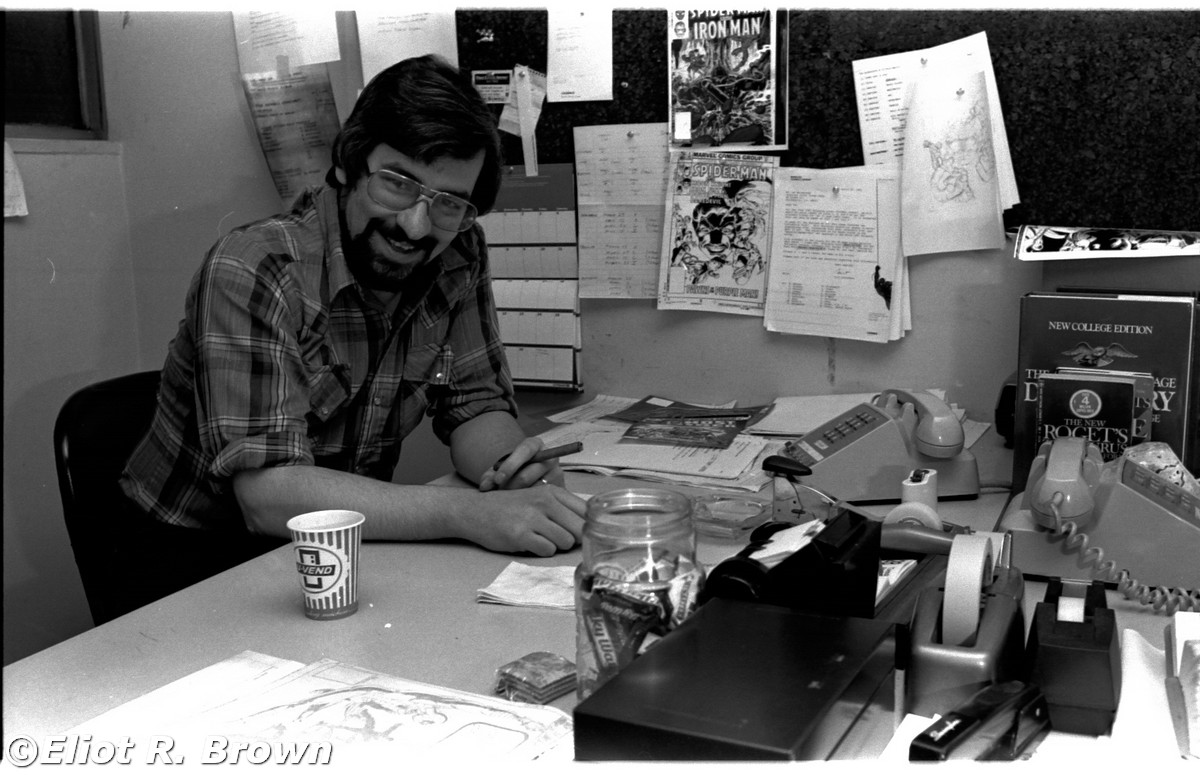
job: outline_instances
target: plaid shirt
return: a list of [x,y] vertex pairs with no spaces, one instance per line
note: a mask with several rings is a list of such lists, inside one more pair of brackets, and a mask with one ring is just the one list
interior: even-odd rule
[[341,240],[337,189],[320,187],[301,194],[291,212],[238,228],[217,242],[192,281],[180,327],[168,350],[153,425],[129,460],[120,482],[128,497],[162,521],[192,527],[245,529],[230,479],[239,471],[284,465],[317,465],[390,481],[403,440],[428,412],[436,435],[446,444],[454,427],[487,411],[517,412],[499,331],[482,230],[477,226],[459,236],[438,258],[411,274],[393,318],[359,287],[346,266]]

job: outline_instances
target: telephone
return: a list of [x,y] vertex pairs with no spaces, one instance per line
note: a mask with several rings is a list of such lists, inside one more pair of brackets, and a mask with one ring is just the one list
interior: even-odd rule
[[1096,580],[1113,583],[1128,597],[1172,614],[1178,608],[1200,609],[1200,501],[1166,478],[1123,457],[1105,464],[1097,447],[1081,438],[1060,438],[1043,442],[1030,468],[1027,490],[1012,500],[1000,523],[1000,531],[1012,531],[1014,552],[1025,574],[1090,582]]
[[902,480],[915,469],[932,469],[938,472],[938,495],[942,498],[973,498],[979,495],[978,464],[971,452],[964,450],[964,432],[960,422],[946,403],[928,392],[886,389],[872,399],[848,410],[795,440],[786,443],[782,453],[812,470],[804,479],[805,484],[836,495],[839,499],[853,503],[901,501]]

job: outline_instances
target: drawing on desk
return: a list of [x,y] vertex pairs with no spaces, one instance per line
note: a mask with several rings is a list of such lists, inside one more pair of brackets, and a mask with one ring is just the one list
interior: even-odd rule
[[424,684],[323,659],[290,673],[258,691],[242,691],[235,698],[189,720],[188,726],[209,734],[217,727],[227,730],[231,737],[250,740],[307,740],[362,744],[380,743],[401,744],[407,754],[437,751],[439,756],[454,752],[468,752],[465,756],[535,759],[571,737],[571,718],[557,708],[514,703],[502,699]]

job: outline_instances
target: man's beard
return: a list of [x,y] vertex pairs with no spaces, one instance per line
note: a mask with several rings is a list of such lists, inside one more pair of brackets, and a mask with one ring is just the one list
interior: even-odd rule
[[[347,266],[361,285],[371,290],[386,292],[399,292],[406,278],[419,266],[427,261],[439,242],[431,235],[412,241],[401,227],[387,228],[377,219],[371,218],[361,233],[348,242],[345,250]],[[379,255],[369,241],[374,233],[395,242],[410,243],[414,249],[424,254],[419,261],[405,264],[396,264],[389,255]]]

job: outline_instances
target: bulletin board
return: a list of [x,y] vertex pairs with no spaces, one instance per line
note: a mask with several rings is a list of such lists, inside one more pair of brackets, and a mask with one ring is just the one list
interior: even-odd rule
[[[927,48],[986,31],[1022,202],[1005,213],[1006,227],[1024,223],[1200,231],[1200,11],[795,11],[789,13],[789,149],[782,153],[782,165],[828,168],[863,164],[852,68],[854,60]],[[613,14],[613,101],[545,104],[536,133],[539,163],[573,162],[573,126],[667,121],[666,11],[660,10],[616,10]],[[546,71],[547,12],[535,10],[458,10],[459,64],[465,69],[508,69],[521,64]],[[520,139],[505,134],[505,154],[512,163],[523,163]]]

